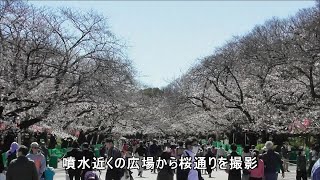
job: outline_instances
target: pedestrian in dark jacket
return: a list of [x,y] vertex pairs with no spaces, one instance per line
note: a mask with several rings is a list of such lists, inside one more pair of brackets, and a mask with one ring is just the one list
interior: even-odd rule
[[[241,180],[241,169],[233,169],[235,168],[231,169],[229,167],[228,172],[228,180]],[[242,158],[236,151],[237,151],[237,146],[234,144],[232,144],[231,147],[232,152],[227,156],[227,159],[229,163],[229,165],[230,167],[231,159],[236,159],[234,158],[239,157],[241,159],[241,163],[242,161],[243,163]]]
[[[140,167],[142,167],[142,162],[143,158],[147,156],[147,150],[144,146],[143,142],[140,142],[139,146],[134,153],[134,154],[138,154],[140,161],[139,159],[139,163],[138,161]],[[144,168],[139,168],[138,171],[138,176],[142,177],[143,169]]]
[[5,171],[4,164],[2,158],[2,152],[0,149],[0,173],[3,173],[4,169]]
[[64,158],[70,158],[70,157],[74,158],[75,162],[75,169],[72,168],[66,169],[68,173],[70,180],[76,179],[74,180],[80,180],[81,174],[81,168],[79,168],[80,162],[78,161],[82,159],[82,152],[80,151],[78,143],[75,141],[72,146],[72,150],[68,152],[67,153]]
[[307,167],[306,157],[303,150],[301,150],[298,152],[297,161],[297,165],[296,180],[307,180],[307,170],[306,165]]
[[22,145],[27,146],[25,147],[30,148],[30,144],[32,143],[30,133],[26,132],[25,134],[24,132],[23,141]]
[[15,134],[13,131],[14,130],[10,130],[6,135],[4,139],[4,151],[8,151],[9,150],[11,145],[15,140],[16,135]]
[[85,160],[88,160],[89,169],[86,165],[83,169],[83,167],[80,167],[82,171],[81,174],[81,178],[82,180],[86,179],[84,177],[86,172],[91,171],[92,171],[93,167],[94,157],[95,157],[93,152],[89,149],[89,144],[85,142],[84,144],[83,142],[82,149],[82,154],[81,159],[85,158]]
[[39,180],[38,173],[34,162],[28,159],[26,156],[28,153],[28,148],[24,146],[21,146],[18,150],[18,158],[12,161],[9,165],[6,175],[6,180]]
[[[149,150],[150,156],[153,157],[154,163],[155,164],[156,164],[156,160],[158,155],[158,148],[159,150],[157,143],[157,141],[155,140],[153,140],[153,144],[151,146],[150,144]],[[156,168],[155,168],[150,171],[155,173],[156,172]]]
[[83,144],[86,140],[85,134],[83,130],[80,130],[78,139],[77,140],[79,144]]
[[265,180],[277,180],[278,175],[277,170],[277,169],[279,166],[282,172],[282,176],[284,177],[284,170],[280,154],[274,151],[273,148],[273,144],[271,141],[267,141],[265,145],[267,152],[262,155],[262,159],[264,162],[265,168],[264,172],[265,176]]
[[46,166],[48,164],[49,158],[49,152],[47,147],[46,146],[45,142],[43,141],[41,141],[40,144],[41,145],[40,148],[41,152],[44,156],[46,160]]
[[[181,141],[179,141],[178,144],[178,146],[176,150],[176,157],[178,165],[182,162],[180,160],[183,153],[185,149],[183,146],[184,143]],[[183,173],[181,168],[179,165],[177,168],[176,174],[177,172],[176,176],[177,178],[175,179],[179,180],[183,179],[180,177],[182,176],[181,174]]]
[[213,164],[214,166],[214,162],[213,158],[216,156],[212,153],[212,149],[210,147],[209,149],[208,147],[207,152],[205,156],[206,164],[206,169],[209,175],[209,178],[211,178],[211,174],[213,170],[212,171]]
[[281,153],[283,160],[284,171],[289,172],[288,168],[289,166],[289,157],[288,144],[284,144],[281,148]]
[[169,163],[171,155],[170,151],[166,151],[162,153],[160,157],[161,160],[165,160],[167,162],[161,170],[160,168],[157,178],[157,180],[173,180],[174,178],[173,179],[174,174],[173,170],[170,166]]
[[106,141],[107,155],[108,161],[111,157],[112,159],[110,163],[109,163],[113,168],[114,169],[108,168],[106,174],[106,178],[104,179],[109,180],[111,179],[116,180],[120,180],[121,173],[121,169],[119,169],[115,168],[115,160],[122,157],[121,154],[120,150],[115,147],[112,139],[107,139]]
[[54,149],[57,143],[56,138],[54,134],[51,134],[50,138],[50,142],[49,143],[48,149]]

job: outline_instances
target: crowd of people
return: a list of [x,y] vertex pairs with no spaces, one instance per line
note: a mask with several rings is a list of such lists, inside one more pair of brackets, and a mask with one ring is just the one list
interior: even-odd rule
[[[236,144],[232,144],[230,149],[226,149],[221,146],[215,148],[209,140],[207,144],[203,144],[195,138],[191,139],[187,139],[185,142],[179,141],[176,144],[171,142],[163,143],[158,145],[156,140],[151,143],[141,141],[140,143],[131,143],[122,145],[122,153],[129,157],[135,155],[141,159],[146,156],[153,157],[156,159],[159,157],[163,159],[169,160],[171,156],[179,160],[183,157],[192,157],[192,167],[195,167],[195,157],[205,157],[206,161],[206,172],[192,169],[185,171],[178,166],[176,170],[173,170],[169,167],[158,170],[158,180],[172,180],[175,174],[178,180],[202,180],[202,174],[208,174],[210,178],[214,170],[209,161],[211,156],[217,159],[221,157],[226,157],[229,164],[231,163],[231,159],[235,159],[235,157],[240,157],[243,163],[246,157],[256,158],[257,162],[257,167],[253,169],[246,169],[244,163],[242,164],[242,169],[228,169],[224,170],[228,173],[228,180],[277,180],[279,172],[283,178],[285,177],[285,173],[289,172],[289,156],[291,149],[289,143],[285,143],[277,149],[271,141],[267,141],[261,150],[256,149],[255,146],[245,146],[241,155],[238,153]],[[297,150],[296,165],[296,180],[306,180],[308,176],[312,176],[313,180],[318,180],[319,173],[315,173],[318,167],[320,170],[319,153],[319,145],[314,145],[310,154],[310,159],[306,159],[305,149],[301,147]],[[143,169],[139,169],[139,176],[142,176]],[[154,168],[152,172],[157,171]]]
[[7,168],[5,169],[4,163],[1,158],[0,165],[0,173],[6,170],[6,180],[20,180],[27,179],[34,180],[45,179],[45,172],[47,165],[47,159],[46,152],[47,148],[45,146],[41,146],[36,142],[31,143],[29,148],[23,145],[19,145],[17,142],[13,142],[10,147],[8,151],[4,154],[7,162]]
[[[29,149],[32,142],[37,142],[40,144],[42,141],[48,148],[49,149],[53,149],[56,147],[57,143],[57,139],[56,135],[45,131],[43,132],[35,132],[27,130],[20,132],[21,138],[21,145],[25,145]],[[0,151],[5,152],[9,150],[12,143],[14,142],[18,142],[18,132],[12,129],[5,132],[1,132],[0,139]]]
[[[142,167],[142,160],[147,157],[152,157],[155,162],[159,158],[167,162],[174,157],[179,165],[181,158],[191,157],[191,169],[184,169],[179,166],[173,169],[168,162],[162,169],[154,167],[150,169],[151,173],[157,173],[157,180],[173,180],[175,175],[177,180],[202,180],[205,173],[210,177],[219,166],[214,167],[210,160],[213,157],[217,159],[224,157],[230,166],[232,159],[239,157],[242,161],[241,169],[230,169],[229,165],[225,170],[228,175],[228,180],[277,180],[279,172],[284,178],[285,172],[289,172],[288,166],[290,157],[289,156],[291,149],[287,142],[279,148],[274,148],[274,144],[270,141],[266,142],[264,147],[260,150],[256,149],[255,146],[245,146],[241,155],[237,152],[238,145],[232,144],[228,150],[226,146],[213,147],[213,142],[211,138],[204,144],[195,138],[189,138],[185,141],[173,140],[167,140],[163,141],[153,140],[152,141],[133,139],[125,139],[115,145],[115,141],[111,139],[101,140],[102,145],[99,151],[100,156],[105,160],[113,158],[109,163],[114,167],[115,159],[120,158],[127,159],[131,157],[135,157],[139,158],[138,165]],[[0,173],[6,170],[6,180],[25,180],[27,176],[29,180],[34,180],[45,179],[45,173],[49,159],[48,146],[58,143],[53,135],[46,135],[47,139],[33,138],[23,138],[23,142],[19,145],[14,138],[7,151],[4,141],[6,137],[2,141],[0,148],[5,153],[7,169],[0,160]],[[91,141],[83,140],[64,139],[62,142],[68,151],[62,158],[74,157],[76,161],[75,168],[66,169],[66,173],[70,180],[87,180],[89,177],[98,179],[98,172],[95,172],[92,165],[96,156],[94,146]],[[310,154],[310,159],[307,160],[304,149],[300,148],[296,159],[296,180],[306,180],[308,176],[312,176],[313,180],[320,180],[320,176],[319,145],[314,145]],[[106,180],[116,180],[125,179],[132,180],[132,170],[125,168],[113,168],[106,171]],[[247,157],[256,158],[257,167],[253,169],[246,169],[243,162]],[[206,165],[206,170],[193,169],[196,165],[196,157],[205,157]],[[88,161],[89,167],[80,167],[79,160],[84,158]],[[138,168],[138,176],[142,177],[146,168]],[[31,143],[27,144],[30,140],[39,140]],[[39,134],[35,136],[45,137]],[[9,132],[6,136],[11,136]]]

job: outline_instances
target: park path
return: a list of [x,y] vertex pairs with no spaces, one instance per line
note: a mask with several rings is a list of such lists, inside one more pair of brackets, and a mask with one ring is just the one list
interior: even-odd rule
[[[138,173],[137,170],[133,170],[133,174],[134,180],[156,180],[157,178],[157,174],[154,174],[149,171],[144,171],[143,173],[143,177],[138,177]],[[205,174],[203,176],[205,180],[215,180],[213,179],[220,180],[226,180],[228,179],[227,175],[228,174],[223,171],[219,170],[218,171],[214,171],[212,174],[213,177],[211,178],[207,177],[209,176]],[[289,168],[290,172],[288,172],[285,174],[285,178],[283,178],[279,176],[278,180],[294,180],[297,178],[295,177],[296,173],[295,170],[296,166],[290,166]],[[56,174],[55,175],[54,180],[66,180],[65,173],[65,171],[61,168],[62,166],[61,162],[60,162],[57,169],[55,169]],[[105,180],[105,171],[102,171],[101,179],[104,180]]]

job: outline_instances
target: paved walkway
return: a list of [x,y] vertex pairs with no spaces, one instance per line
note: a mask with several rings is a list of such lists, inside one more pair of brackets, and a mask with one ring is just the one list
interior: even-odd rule
[[[138,177],[138,173],[137,170],[133,170],[133,176],[135,180],[156,180],[157,178],[157,174],[154,174],[149,171],[144,171],[143,173],[143,177]],[[224,171],[218,170],[220,171],[214,171],[212,174],[213,177],[211,178],[207,177],[209,176],[205,174],[203,176],[205,180],[215,180],[213,179],[222,180],[227,180],[228,178],[227,173],[224,172]],[[295,166],[290,166],[289,169],[291,171],[285,174],[285,178],[282,178],[279,174],[279,176],[278,180],[294,180],[296,179],[295,174],[296,176]],[[54,180],[65,180],[66,178],[65,171],[61,168],[62,166],[60,163],[59,166],[57,169],[55,169],[56,174],[55,175]],[[102,171],[101,179],[104,180],[105,180],[105,171]]]

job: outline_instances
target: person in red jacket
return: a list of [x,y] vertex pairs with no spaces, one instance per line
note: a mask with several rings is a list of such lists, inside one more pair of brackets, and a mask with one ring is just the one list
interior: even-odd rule
[[257,167],[255,169],[251,170],[250,171],[250,180],[262,180],[264,176],[264,163],[262,159],[260,159],[259,151],[258,150],[254,150],[253,153],[253,155],[256,159],[258,163],[257,162]]

